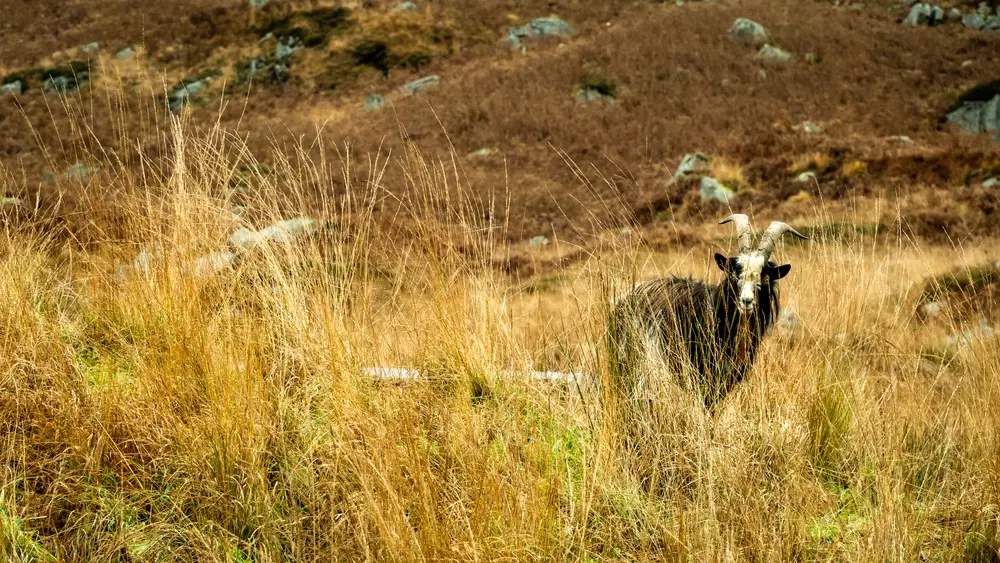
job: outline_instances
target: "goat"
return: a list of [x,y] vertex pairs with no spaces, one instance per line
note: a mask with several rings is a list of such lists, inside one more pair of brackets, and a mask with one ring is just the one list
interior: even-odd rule
[[789,273],[791,266],[787,264],[780,266],[769,260],[775,245],[786,232],[803,239],[807,238],[783,222],[774,221],[764,233],[756,251],[752,246],[753,237],[748,216],[734,213],[719,224],[733,223],[737,231],[738,255],[732,258],[716,253],[715,262],[726,275],[719,284],[713,285],[691,278],[670,277],[651,280],[640,284],[612,306],[609,325],[611,370],[611,381],[634,398],[651,385],[640,367],[644,360],[652,357],[681,378],[681,385],[695,388],[710,413],[744,377],[752,366],[762,339],[772,326],[780,307],[777,281]]

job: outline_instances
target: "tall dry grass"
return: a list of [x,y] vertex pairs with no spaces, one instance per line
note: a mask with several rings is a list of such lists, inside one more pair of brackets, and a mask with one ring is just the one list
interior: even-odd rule
[[[633,280],[670,271],[711,276],[709,252],[650,253],[628,235],[606,235],[588,248],[589,260],[525,287],[490,266],[508,252],[503,229],[484,213],[506,198],[468,185],[455,158],[426,157],[411,145],[405,154],[371,156],[359,178],[354,154],[341,147],[339,160],[309,159],[307,143],[290,152],[276,150],[271,167],[257,166],[240,139],[216,129],[200,132],[174,121],[168,175],[142,174],[142,159],[121,171],[111,163],[89,189],[115,182],[117,205],[128,211],[119,233],[79,247],[21,217],[0,233],[0,453],[0,554],[11,561],[548,560],[696,560],[996,561],[1000,535],[999,343],[989,336],[966,346],[940,346],[951,327],[915,324],[912,304],[923,275],[984,259],[986,249],[925,248],[898,236],[878,239],[855,233],[784,248],[793,269],[781,288],[801,320],[798,330],[769,337],[753,374],[712,418],[682,392],[662,397],[641,460],[628,460],[616,437],[627,423],[593,390],[498,374],[539,369],[582,370],[601,378],[602,303]],[[324,225],[314,237],[248,251],[235,266],[208,276],[194,275],[191,260],[223,247],[229,234],[241,226],[260,227],[298,212],[320,217]],[[375,381],[363,368],[387,364],[421,368],[428,377],[414,381]],[[118,269],[143,249],[158,249],[148,270]],[[384,191],[383,178],[399,174],[408,188],[401,198]],[[805,222],[829,221],[820,208]]]

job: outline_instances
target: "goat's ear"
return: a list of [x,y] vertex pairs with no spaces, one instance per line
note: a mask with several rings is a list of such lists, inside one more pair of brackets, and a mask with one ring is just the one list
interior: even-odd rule
[[715,260],[719,269],[725,272],[729,270],[728,266],[729,262],[728,258],[722,254],[716,253],[715,256]]
[[791,267],[790,263],[773,268],[770,268],[772,273],[771,277],[776,280],[781,279],[787,275],[790,271]]

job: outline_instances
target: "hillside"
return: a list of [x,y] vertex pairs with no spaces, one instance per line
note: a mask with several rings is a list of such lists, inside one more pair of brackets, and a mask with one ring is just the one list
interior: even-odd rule
[[[540,234],[578,241],[596,228],[640,216],[664,216],[695,223],[720,211],[690,195],[698,190],[666,185],[684,154],[699,150],[738,170],[742,204],[788,217],[802,210],[802,191],[832,202],[883,196],[895,201],[917,191],[951,190],[971,210],[961,224],[939,220],[918,206],[903,209],[920,235],[962,237],[992,228],[990,198],[964,189],[986,179],[997,164],[996,146],[987,135],[964,135],[942,121],[963,91],[996,80],[999,35],[951,24],[923,28],[899,24],[907,9],[872,5],[835,6],[828,3],[698,2],[682,4],[645,2],[557,3],[508,2],[503,9],[464,2],[433,2],[398,12],[391,3],[272,2],[259,11],[241,2],[170,2],[169,6],[79,1],[12,5],[0,58],[3,76],[31,76],[32,69],[86,67],[92,78],[64,104],[43,93],[41,79],[27,79],[28,91],[0,99],[3,166],[16,180],[7,189],[29,195],[41,191],[43,202],[62,197],[62,213],[72,215],[73,189],[52,185],[67,167],[88,158],[109,169],[139,144],[153,162],[168,149],[166,107],[178,91],[188,121],[203,128],[219,120],[226,130],[247,138],[255,159],[267,167],[273,145],[284,151],[301,140],[316,158],[320,139],[328,157],[348,144],[354,156],[401,154],[403,132],[425,155],[457,155],[463,179],[479,193],[504,193],[490,212],[510,224],[514,240]],[[736,17],[748,17],[765,25],[771,42],[794,55],[786,64],[760,63],[755,48],[726,34]],[[501,43],[509,29],[547,15],[561,17],[576,30],[567,38],[527,39],[525,54]],[[606,83],[614,88],[615,104],[579,102],[573,94],[584,83]],[[814,185],[795,185],[796,165],[816,154],[824,155]],[[416,96],[401,94],[397,88],[423,76],[440,76],[440,86]],[[379,112],[364,109],[367,94],[384,95],[386,104]],[[123,62],[114,55],[122,48],[135,47],[139,55]],[[399,194],[398,175],[387,175],[387,188]],[[795,129],[806,121],[820,126],[817,134]],[[99,49],[89,56],[80,49],[93,41]],[[274,59],[286,41],[288,58]]]

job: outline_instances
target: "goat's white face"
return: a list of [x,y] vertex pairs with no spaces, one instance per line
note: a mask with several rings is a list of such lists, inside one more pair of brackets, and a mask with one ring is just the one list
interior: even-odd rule
[[745,252],[733,258],[728,258],[718,253],[715,258],[719,267],[731,277],[736,286],[736,303],[739,311],[743,314],[749,314],[756,308],[759,291],[763,285],[769,285],[774,281],[782,278],[790,271],[791,265],[776,266],[773,262],[769,262],[764,252],[759,250]]
[[757,293],[761,286],[764,267],[766,263],[766,259],[760,251],[737,256],[736,261],[739,266],[739,272],[737,272],[737,286],[738,298],[737,302],[740,312],[745,314],[751,312],[756,305]]

